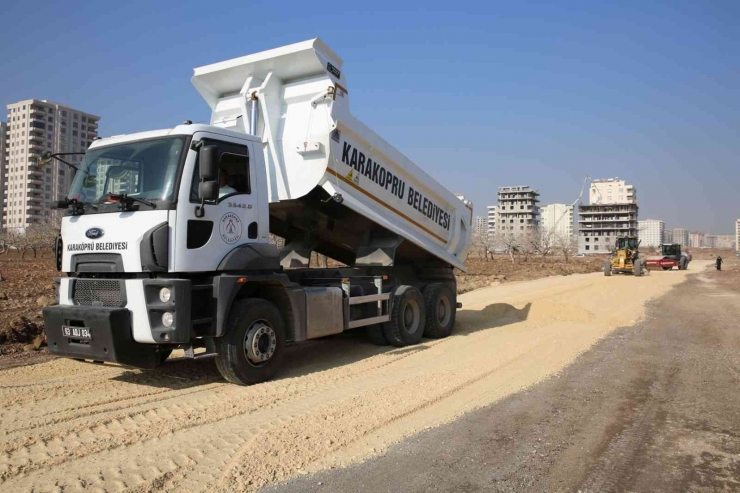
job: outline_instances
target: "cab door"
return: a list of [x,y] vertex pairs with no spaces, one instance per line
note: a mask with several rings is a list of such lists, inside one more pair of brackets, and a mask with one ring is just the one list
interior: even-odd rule
[[[175,234],[175,259],[174,272],[191,272],[214,271],[229,252],[246,243],[267,241],[267,231],[261,231],[260,224],[258,208],[259,190],[258,184],[261,180],[256,179],[253,143],[214,134],[199,132],[194,135],[189,157],[183,170],[178,200]],[[206,201],[203,208],[198,195],[199,174],[198,151],[200,145],[216,145],[219,170],[219,199],[212,201]]]

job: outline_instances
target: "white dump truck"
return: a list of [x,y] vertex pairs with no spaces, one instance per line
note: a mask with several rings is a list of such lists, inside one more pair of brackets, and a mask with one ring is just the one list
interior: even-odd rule
[[[472,210],[350,113],[348,85],[341,61],[319,38],[194,69],[193,84],[212,109],[210,125],[186,122],[173,128],[104,138],[91,144],[76,172],[68,197],[58,205],[64,212],[56,250],[57,268],[67,275],[57,279],[58,305],[43,309],[50,353],[81,360],[105,361],[143,368],[155,368],[179,347],[190,358],[213,356],[225,380],[246,385],[270,379],[279,368],[287,343],[305,341],[364,327],[373,343],[403,346],[418,343],[422,337],[440,338],[452,333],[457,306],[454,268],[462,269],[470,244]],[[335,260],[338,267],[309,265],[313,251]],[[280,249],[270,239],[270,233],[285,240]]]

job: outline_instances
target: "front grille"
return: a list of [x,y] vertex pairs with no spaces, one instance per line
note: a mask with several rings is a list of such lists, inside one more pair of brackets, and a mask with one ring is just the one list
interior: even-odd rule
[[120,258],[120,254],[106,253],[94,253],[90,254],[78,254],[73,257],[79,263],[86,263],[90,262],[101,263],[114,263]]
[[125,301],[124,284],[121,280],[103,279],[75,279],[73,285],[73,300],[75,304],[86,306],[119,307],[125,306]]
[[119,273],[124,272],[122,258],[120,254],[112,253],[86,253],[84,254],[76,254],[71,257],[71,270],[74,272],[102,272]]

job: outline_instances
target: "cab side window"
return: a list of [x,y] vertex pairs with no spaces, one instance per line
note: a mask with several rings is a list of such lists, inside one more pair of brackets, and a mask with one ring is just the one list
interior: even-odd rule
[[[219,174],[218,178],[219,192],[219,202],[223,199],[234,195],[247,194],[251,194],[251,183],[249,171],[249,161],[247,149],[246,147],[234,144],[213,141],[204,139],[204,145],[217,145],[219,150]],[[198,193],[198,186],[200,181],[199,174],[199,162],[195,161],[194,172],[191,184],[190,197],[191,202],[199,202]]]

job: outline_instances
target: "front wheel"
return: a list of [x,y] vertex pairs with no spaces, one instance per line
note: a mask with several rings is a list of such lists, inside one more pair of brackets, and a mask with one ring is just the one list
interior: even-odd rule
[[633,265],[634,273],[635,276],[641,276],[643,272],[643,266],[641,260],[637,259],[639,260],[635,260]]
[[242,385],[249,385],[263,382],[272,378],[278,370],[284,355],[286,338],[284,321],[279,311],[273,304],[266,300],[253,298],[235,301],[230,312],[225,333],[217,342],[217,350],[216,365],[222,376],[229,382]]
[[607,276],[611,276],[612,272],[611,271],[611,262],[608,260],[604,262],[604,269],[603,267],[604,275]]

